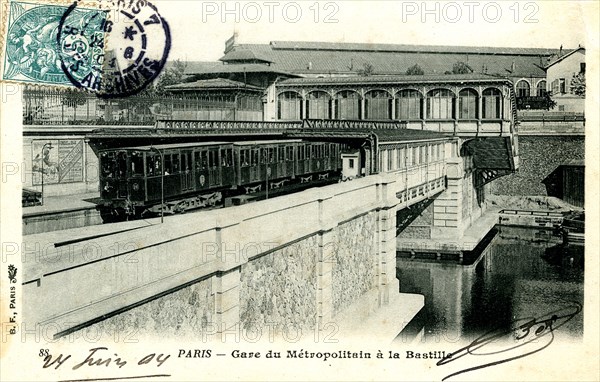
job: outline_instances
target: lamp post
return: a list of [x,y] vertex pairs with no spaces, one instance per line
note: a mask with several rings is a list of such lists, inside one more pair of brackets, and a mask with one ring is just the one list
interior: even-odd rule
[[51,142],[48,142],[43,145],[41,152],[41,205],[45,204],[44,203],[44,170],[45,152],[47,146],[48,148],[48,154],[49,156],[49,152],[53,147]]
[[159,154],[160,158],[160,162],[161,182],[161,225],[164,221],[164,167],[163,169],[164,163],[164,156],[162,151],[157,148],[151,146],[150,149],[151,150],[155,151]]

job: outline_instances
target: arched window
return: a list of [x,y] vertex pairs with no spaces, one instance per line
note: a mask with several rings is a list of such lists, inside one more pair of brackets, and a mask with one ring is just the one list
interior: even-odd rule
[[484,90],[482,94],[482,119],[499,119],[503,118],[502,95],[501,91],[496,88],[489,88]]
[[335,118],[344,120],[347,119],[360,119],[360,97],[358,93],[348,90],[337,92],[335,99]]
[[545,80],[540,80],[542,81],[539,81],[536,87],[536,95],[540,97],[545,96],[547,92],[547,84]]
[[459,119],[477,119],[478,117],[477,107],[478,103],[477,96],[477,92],[473,89],[464,89],[459,92]]
[[399,120],[422,119],[422,97],[421,93],[415,90],[410,89],[406,89],[401,91],[397,93],[395,101],[396,103],[396,114],[395,118]]
[[454,119],[454,95],[449,89],[435,89],[428,92],[427,97],[427,119]]
[[517,97],[526,97],[530,96],[530,86],[528,82],[524,80],[520,80],[516,85]]
[[300,120],[302,115],[302,100],[299,94],[295,92],[289,91],[281,93],[278,97],[278,119],[285,120]]
[[326,92],[322,91],[314,91],[309,93],[307,97],[307,118],[316,119],[327,119],[331,118],[331,112],[330,114],[331,104],[331,97]]
[[391,119],[391,97],[389,93],[385,91],[381,90],[373,90],[365,93],[365,119],[378,120]]

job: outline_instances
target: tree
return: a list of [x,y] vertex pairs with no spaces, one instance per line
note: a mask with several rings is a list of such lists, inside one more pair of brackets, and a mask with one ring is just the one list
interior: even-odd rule
[[84,91],[79,89],[67,89],[62,95],[61,101],[63,105],[73,108],[73,115],[68,118],[72,118],[72,122],[75,123],[77,120],[77,107],[85,104],[88,98]]
[[573,75],[571,82],[570,87],[572,93],[578,96],[585,97],[586,91],[586,85],[585,72],[580,72],[578,73]]
[[164,95],[166,86],[178,84],[183,82],[185,77],[185,71],[187,67],[187,63],[182,61],[178,59],[173,62],[171,67],[165,67],[162,73],[160,74],[154,87],[154,92],[158,95]]
[[473,73],[473,69],[467,64],[464,62],[459,61],[454,64],[452,68],[452,73],[455,74],[468,74]]
[[375,70],[372,64],[368,63],[364,63],[366,64],[363,64],[363,68],[358,70],[358,74],[361,76],[369,76],[374,74],[375,72]]
[[557,104],[555,100],[552,99],[552,93],[551,91],[547,91],[543,93],[544,101],[544,106],[546,110],[550,110],[554,108],[556,105]]
[[415,64],[407,69],[406,74],[407,75],[424,75],[424,70],[417,64]]

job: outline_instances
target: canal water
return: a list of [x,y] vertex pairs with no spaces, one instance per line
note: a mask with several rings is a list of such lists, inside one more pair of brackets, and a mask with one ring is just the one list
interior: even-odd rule
[[[482,334],[498,329],[509,329],[515,319],[528,317],[535,318],[564,306],[583,305],[583,287],[584,275],[582,250],[562,255],[560,244],[561,240],[549,231],[523,228],[497,227],[497,233],[486,247],[476,256],[465,264],[449,261],[397,259],[397,274],[400,281],[400,291],[406,293],[417,293],[425,296],[425,307],[396,339],[405,341],[419,332],[422,341],[429,343],[473,341]],[[583,338],[583,313],[581,312],[559,329],[561,334],[577,338]]]

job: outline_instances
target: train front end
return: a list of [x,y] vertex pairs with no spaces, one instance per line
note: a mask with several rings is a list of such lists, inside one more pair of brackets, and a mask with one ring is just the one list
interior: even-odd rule
[[108,150],[100,152],[99,181],[101,203],[99,207],[102,217],[104,221],[113,221],[122,220],[141,211],[141,208],[145,203],[144,156],[142,151],[117,149],[118,150]]

